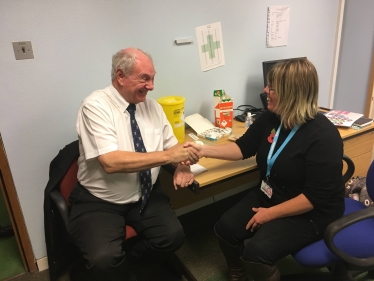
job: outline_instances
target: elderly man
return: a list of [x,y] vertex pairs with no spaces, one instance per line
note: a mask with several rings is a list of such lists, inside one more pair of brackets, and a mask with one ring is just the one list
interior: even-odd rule
[[[151,57],[139,49],[129,48],[117,52],[112,59],[112,84],[105,89],[95,91],[84,100],[79,110],[76,127],[78,133],[80,150],[78,178],[79,183],[74,189],[70,198],[72,206],[68,230],[78,248],[82,251],[91,280],[149,280],[153,269],[182,245],[184,238],[184,233],[181,225],[170,205],[169,198],[161,188],[158,176],[161,164],[178,164],[174,177],[174,185],[176,189],[186,187],[195,180],[188,166],[177,163],[195,163],[199,160],[197,151],[192,148],[184,148],[177,140],[161,106],[154,100],[147,97],[148,92],[154,89],[155,70]],[[123,249],[124,225],[130,225],[137,231],[138,237],[128,249]]]

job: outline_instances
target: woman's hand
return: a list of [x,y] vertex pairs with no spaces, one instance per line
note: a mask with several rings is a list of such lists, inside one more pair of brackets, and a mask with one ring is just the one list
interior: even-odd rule
[[259,228],[261,227],[261,225],[272,220],[273,219],[271,213],[272,213],[270,209],[268,208],[264,208],[261,207],[257,208],[252,208],[252,210],[256,213],[247,224],[246,227],[246,229],[251,231],[252,232],[253,232]]
[[278,218],[292,216],[302,214],[308,212],[314,208],[311,202],[307,199],[303,193],[295,197],[280,204],[274,206],[270,208],[261,208],[263,207],[255,208],[251,209],[256,213],[251,219],[246,226],[246,229],[249,230],[249,229],[253,232],[259,228],[263,224],[270,221]]

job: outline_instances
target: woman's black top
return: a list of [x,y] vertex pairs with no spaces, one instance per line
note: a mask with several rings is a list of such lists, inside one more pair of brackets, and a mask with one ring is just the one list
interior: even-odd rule
[[[277,157],[271,170],[269,181],[274,193],[270,200],[260,189],[261,183],[255,188],[266,197],[270,206],[286,201],[303,193],[313,205],[314,209],[304,214],[308,219],[313,220],[321,232],[331,222],[342,216],[344,209],[344,184],[342,180],[342,168],[343,142],[337,129],[323,114],[317,114],[314,119],[308,121],[302,125]],[[260,172],[261,180],[266,180],[267,162],[268,153],[275,134],[280,124],[280,117],[270,111],[266,111],[257,118],[242,137],[235,141],[242,153],[244,159],[255,155]],[[287,137],[291,130],[286,130],[282,128],[273,153],[274,154]]]

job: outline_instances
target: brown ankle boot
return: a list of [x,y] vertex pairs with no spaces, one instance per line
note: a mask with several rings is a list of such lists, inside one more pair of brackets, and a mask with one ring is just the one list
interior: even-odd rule
[[250,277],[251,276],[254,280],[255,281],[280,281],[280,274],[278,268],[274,265],[272,266],[264,264],[258,263],[243,261],[248,271]]
[[246,272],[246,268],[243,261],[240,259],[242,252],[244,248],[244,244],[243,244],[239,246],[235,246],[228,243],[222,239],[217,235],[219,242],[220,247],[223,253],[227,263],[228,267],[229,280],[232,281],[246,281],[248,280]]

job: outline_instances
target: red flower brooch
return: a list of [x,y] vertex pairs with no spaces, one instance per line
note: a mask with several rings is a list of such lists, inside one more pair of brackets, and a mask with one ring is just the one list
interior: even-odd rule
[[267,139],[269,143],[273,143],[274,138],[276,131],[277,130],[273,129],[272,130],[270,134]]

